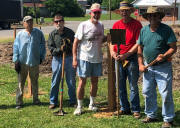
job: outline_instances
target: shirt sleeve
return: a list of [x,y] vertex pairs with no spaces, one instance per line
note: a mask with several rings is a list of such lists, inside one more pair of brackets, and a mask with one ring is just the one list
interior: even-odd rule
[[75,38],[79,39],[77,40],[82,40],[83,36],[83,24],[81,23],[78,27],[78,28],[75,34]]
[[168,44],[175,42],[177,42],[177,40],[175,35],[172,29],[170,27],[170,32],[168,40]]
[[143,31],[142,33],[143,30],[141,28],[140,32],[137,42],[137,44],[142,45],[143,42],[142,41]]
[[19,37],[19,33],[16,37],[15,42],[14,40],[13,51],[13,62],[18,62],[19,60],[19,46],[20,42]]

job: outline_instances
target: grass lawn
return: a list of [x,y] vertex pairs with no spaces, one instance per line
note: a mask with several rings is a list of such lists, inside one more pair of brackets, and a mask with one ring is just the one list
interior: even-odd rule
[[[32,105],[32,98],[24,98],[24,107],[20,110],[15,110],[15,93],[17,85],[17,77],[15,71],[8,65],[0,65],[0,128],[155,128],[160,127],[162,123],[161,110],[161,102],[158,93],[158,103],[159,107],[158,116],[160,120],[159,122],[147,124],[142,124],[141,119],[145,117],[144,112],[143,114],[144,104],[143,99],[141,91],[141,85],[140,90],[141,106],[142,108],[141,112],[143,116],[140,120],[134,119],[131,115],[127,116],[121,116],[118,118],[115,116],[108,118],[97,118],[93,117],[94,113],[86,111],[84,114],[80,116],[74,116],[73,114],[74,108],[68,108],[68,100],[66,84],[65,83],[64,100],[64,111],[68,112],[68,114],[64,116],[53,116],[53,112],[58,110],[58,108],[54,110],[48,110],[49,100],[49,93],[50,89],[51,77],[43,76],[45,75],[40,75],[39,82],[39,88],[40,92],[45,92],[45,94],[39,95],[40,101],[41,99],[42,105],[40,106]],[[101,78],[99,82],[99,87],[97,101],[100,105],[107,105],[107,78]],[[180,126],[180,92],[174,90],[175,112],[176,112],[175,123],[177,127]],[[88,80],[86,87],[84,103],[85,109],[86,110],[88,106],[89,100],[89,86],[90,84]]]

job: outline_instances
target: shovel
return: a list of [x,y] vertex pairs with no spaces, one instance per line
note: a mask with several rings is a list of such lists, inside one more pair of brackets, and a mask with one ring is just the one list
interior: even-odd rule
[[64,116],[64,114],[68,114],[67,113],[63,111],[63,91],[64,77],[64,70],[65,56],[66,56],[65,52],[63,52],[62,65],[62,71],[61,80],[60,93],[60,102],[59,111],[55,112],[54,113],[55,116]]

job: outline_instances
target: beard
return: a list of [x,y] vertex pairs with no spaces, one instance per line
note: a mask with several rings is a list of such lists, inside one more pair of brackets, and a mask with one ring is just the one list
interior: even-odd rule
[[58,25],[54,27],[58,30],[63,30],[64,26],[62,25]]

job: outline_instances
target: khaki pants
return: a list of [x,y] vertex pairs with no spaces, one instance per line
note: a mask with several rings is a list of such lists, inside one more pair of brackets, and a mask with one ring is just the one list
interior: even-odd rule
[[39,69],[39,65],[31,67],[23,64],[21,64],[21,70],[19,74],[18,75],[18,87],[16,93],[16,105],[22,105],[23,103],[23,93],[25,82],[29,71],[29,76],[31,81],[32,89],[33,98],[33,102],[34,104],[37,100],[38,102],[38,85]]

